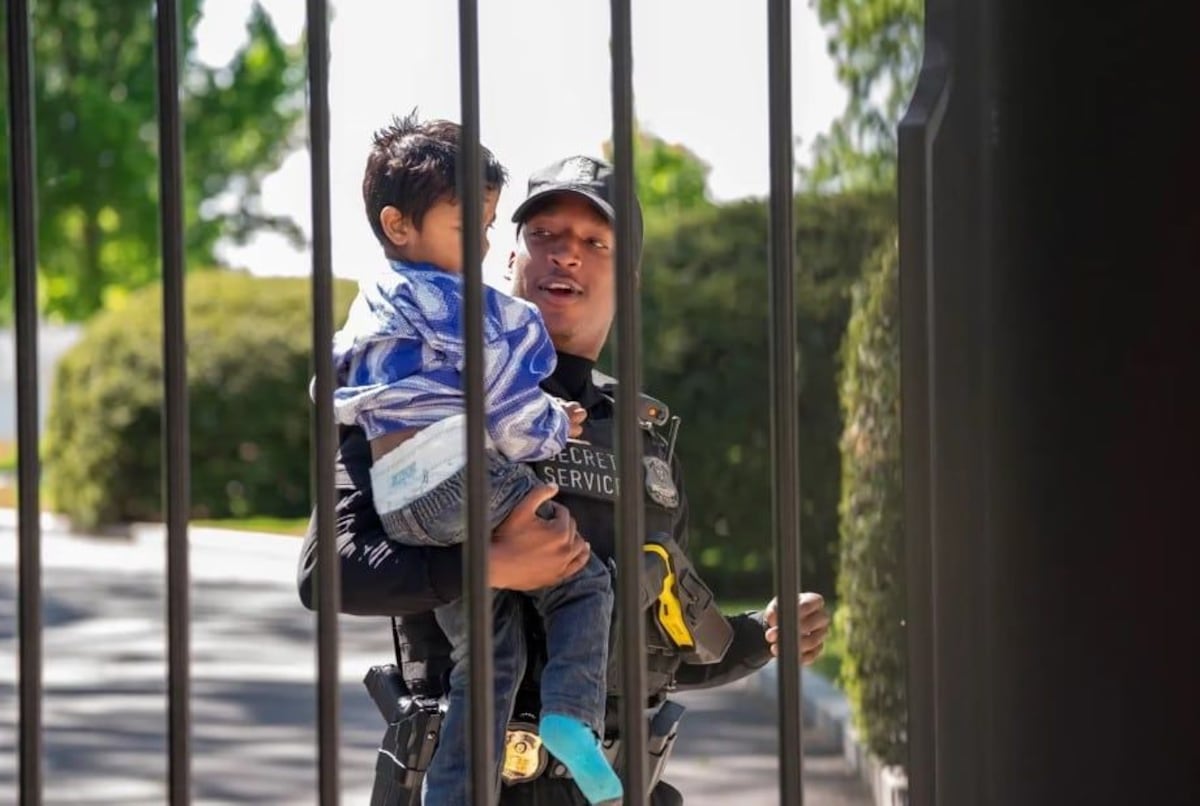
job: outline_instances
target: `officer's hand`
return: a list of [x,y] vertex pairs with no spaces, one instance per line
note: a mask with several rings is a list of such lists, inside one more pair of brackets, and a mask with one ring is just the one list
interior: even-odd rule
[[[803,665],[810,665],[821,654],[830,623],[830,618],[825,610],[823,597],[815,593],[800,593],[798,600],[798,609],[801,658]],[[764,621],[767,626],[765,636],[773,656],[778,656],[778,644],[779,636],[777,599],[772,599],[764,611]]]
[[587,417],[587,411],[579,403],[572,401],[564,401],[564,408],[569,420],[569,436],[573,438],[581,436],[582,432],[582,423]]
[[[566,508],[550,500],[559,491],[556,485],[543,485],[532,490],[494,530],[489,551],[489,585],[494,588],[528,591],[556,584],[581,569],[590,556],[590,546],[577,532],[575,522]],[[553,511],[550,517],[539,516],[536,511],[544,504]]]

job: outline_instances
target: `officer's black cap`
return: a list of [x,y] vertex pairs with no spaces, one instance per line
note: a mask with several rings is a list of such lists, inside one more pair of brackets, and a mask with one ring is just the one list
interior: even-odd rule
[[[535,172],[529,179],[526,199],[519,205],[513,215],[513,222],[520,224],[532,209],[536,209],[538,202],[554,194],[573,193],[582,196],[594,205],[615,227],[615,177],[612,165],[602,160],[586,156],[571,156],[553,163]],[[643,223],[640,205],[635,196],[633,208],[633,234],[635,258],[640,261],[643,236]]]

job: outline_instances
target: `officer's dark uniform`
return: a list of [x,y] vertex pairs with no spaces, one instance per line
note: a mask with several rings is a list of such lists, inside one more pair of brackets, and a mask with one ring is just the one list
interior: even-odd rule
[[[398,616],[397,638],[404,682],[413,694],[440,694],[449,670],[449,646],[428,611],[461,595],[461,548],[426,548],[401,545],[386,538],[369,496],[370,448],[359,429],[345,429],[338,457],[337,537],[342,569],[342,611],[350,614]],[[572,442],[556,459],[535,465],[539,476],[560,486],[558,501],[568,507],[593,551],[606,560],[614,556],[615,480],[612,380],[593,371],[591,361],[560,353],[556,373],[542,385],[551,394],[581,403],[587,411],[581,444]],[[660,704],[671,689],[715,686],[743,677],[771,659],[759,613],[731,617],[732,639],[721,661],[700,666],[686,663],[654,625],[648,627],[648,705]],[[670,456],[666,437],[659,429],[645,429],[647,470],[645,523],[647,534],[670,533],[682,548],[687,548],[687,503],[683,493],[679,462]],[[570,780],[554,776],[552,768],[532,781],[502,788],[501,804],[586,804]],[[299,575],[300,597],[307,608],[314,605],[315,538],[311,527],[302,551]],[[516,715],[530,708],[530,691],[536,691],[537,659],[532,657],[524,691],[517,698]],[[651,801],[662,806],[682,802],[676,790],[660,782]],[[607,726],[615,733],[619,710],[610,702]],[[665,469],[670,459],[670,483],[652,478],[654,469]],[[610,645],[614,657],[619,646]]]

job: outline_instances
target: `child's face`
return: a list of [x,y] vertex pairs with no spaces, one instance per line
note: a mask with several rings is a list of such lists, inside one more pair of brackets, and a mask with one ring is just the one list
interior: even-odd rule
[[[395,246],[400,257],[408,262],[432,264],[446,271],[457,273],[462,272],[462,211],[458,199],[437,201],[426,213],[419,229],[406,220],[394,221],[391,227],[385,220],[385,230]],[[489,246],[488,231],[494,223],[500,190],[486,189],[483,196],[481,247],[481,257],[486,256]],[[402,218],[394,208],[386,208],[384,215],[389,211]]]

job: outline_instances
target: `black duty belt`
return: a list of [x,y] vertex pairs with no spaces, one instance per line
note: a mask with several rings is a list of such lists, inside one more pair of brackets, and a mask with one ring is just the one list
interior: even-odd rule
[[[530,722],[511,721],[506,732],[502,773],[502,782],[509,786],[528,782],[544,775],[559,778],[571,778],[568,769],[547,751],[537,733],[537,725]],[[685,708],[677,702],[667,699],[662,702],[650,716],[646,747],[648,756],[646,791],[650,792],[658,782],[675,743],[681,718]],[[623,744],[619,737],[609,736],[602,741],[603,752],[611,765],[619,772],[623,769]]]

